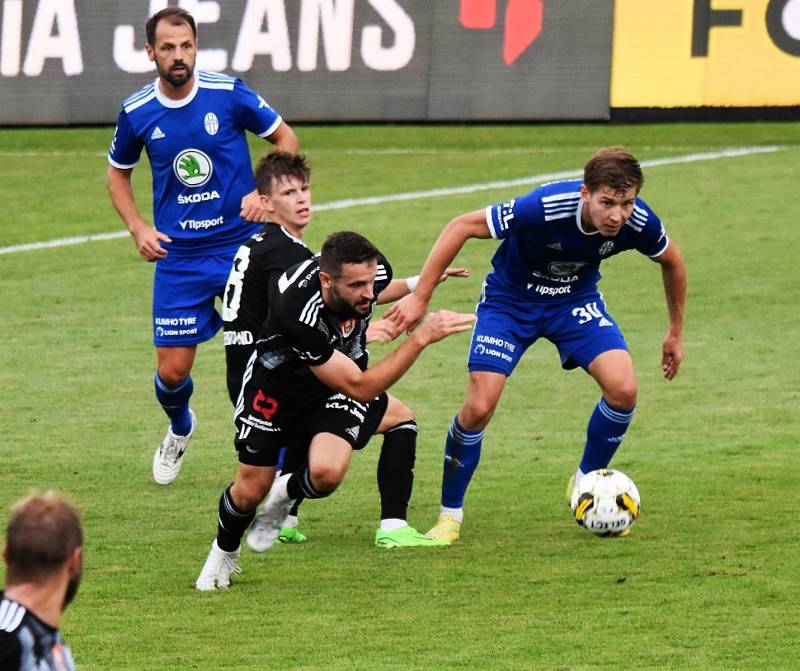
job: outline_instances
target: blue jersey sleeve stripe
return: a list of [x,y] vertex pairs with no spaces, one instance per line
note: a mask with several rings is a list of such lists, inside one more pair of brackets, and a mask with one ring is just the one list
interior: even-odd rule
[[199,78],[202,79],[218,81],[227,81],[232,83],[235,82],[236,78],[232,76],[222,73],[218,73],[207,71],[199,71],[198,74]]
[[210,81],[203,79],[199,79],[198,84],[200,88],[211,89],[230,90],[234,90],[234,81],[227,82],[221,81]]
[[140,98],[146,95],[154,90],[155,83],[150,83],[138,91],[131,95],[123,101],[122,106],[124,107],[136,101]]
[[129,104],[124,105],[124,109],[127,114],[138,108],[144,105],[148,102],[156,98],[156,91],[154,87],[153,87],[148,94]]
[[576,192],[572,192],[552,195],[550,196],[545,196],[541,198],[542,203],[549,203],[555,201],[580,198],[581,194],[579,190]]
[[265,138],[269,136],[275,132],[282,122],[282,117],[278,116],[271,126],[267,130],[262,133],[258,134],[260,138],[261,137]]
[[138,164],[138,160],[131,164],[123,164],[116,161],[112,159],[110,155],[108,155],[108,162],[114,167],[121,169],[129,169],[134,167]]
[[494,207],[491,205],[486,208],[485,213],[486,222],[491,236],[494,239],[498,239],[498,237],[494,224],[492,216],[492,211]]

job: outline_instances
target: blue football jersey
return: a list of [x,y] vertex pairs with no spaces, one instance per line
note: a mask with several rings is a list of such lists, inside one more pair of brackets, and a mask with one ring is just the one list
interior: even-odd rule
[[260,224],[243,221],[239,216],[242,197],[256,188],[245,130],[266,138],[281,124],[281,118],[266,102],[239,79],[221,74],[196,71],[193,90],[183,100],[172,100],[161,93],[157,80],[123,101],[108,157],[110,164],[121,169],[132,168],[138,163],[142,148],[146,150],[151,166],[153,182],[153,217],[156,228],[170,236],[173,242],[164,246],[181,254],[203,254],[243,242],[260,229]]
[[582,201],[580,190],[582,180],[548,183],[514,200],[490,206],[486,209],[486,220],[492,237],[502,240],[492,260],[493,270],[487,279],[488,284],[536,301],[568,300],[571,296],[595,289],[600,278],[599,265],[605,259],[631,248],[651,257],[657,257],[666,250],[669,240],[660,220],[644,201],[637,197],[631,217],[614,237],[604,237],[597,231],[587,233],[581,226]]

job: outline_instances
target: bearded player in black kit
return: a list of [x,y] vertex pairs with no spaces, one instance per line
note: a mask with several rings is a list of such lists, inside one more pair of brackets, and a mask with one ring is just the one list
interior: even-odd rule
[[[245,374],[235,416],[239,464],[234,483],[224,491],[220,500],[218,532],[195,586],[202,591],[229,587],[231,574],[237,572],[241,537],[255,515],[255,509],[269,490],[270,496],[263,516],[266,550],[278,536],[280,525],[294,502],[300,498],[323,498],[334,491],[346,473],[353,449],[362,448],[373,433],[384,433],[387,440],[416,441],[416,424],[409,408],[384,392],[408,370],[425,347],[451,334],[468,330],[475,315],[441,311],[434,313],[394,351],[369,369],[365,334],[378,296],[388,287],[393,276],[388,262],[366,238],[353,232],[339,232],[327,238],[320,255],[290,268],[279,280],[265,329],[257,344],[257,354]],[[430,544],[404,520],[409,492],[398,491],[382,496],[382,519],[395,524],[376,532],[376,545]],[[279,450],[283,446],[308,454],[307,466],[280,477],[272,487]]]
[[[276,293],[278,278],[292,266],[315,256],[302,240],[312,217],[311,169],[304,156],[273,150],[258,161],[255,172],[257,191],[267,214],[267,222],[262,230],[241,246],[236,254],[226,286],[223,302],[223,318],[228,390],[232,405],[236,406],[248,362],[256,348],[255,342],[268,314],[271,297]],[[415,442],[405,441],[399,445],[387,435],[378,465],[377,477],[380,493],[397,490],[390,483],[399,480],[408,480],[403,486],[410,498],[413,473],[410,468],[415,459]],[[378,303],[386,303],[399,299],[411,291],[416,281],[414,277],[394,280],[381,292]],[[298,501],[282,524],[278,539],[285,543],[303,542],[307,537],[297,529],[297,511]],[[399,333],[389,321],[379,320],[370,323],[366,336],[367,343],[375,341],[388,342]],[[257,516],[247,536],[248,545],[255,551],[265,551],[261,518]],[[298,464],[280,460],[276,468],[286,473],[303,464],[306,456],[295,450],[291,455],[302,459]],[[439,279],[442,283],[449,277],[468,277],[466,268],[447,268]],[[414,420],[414,414],[405,407],[401,419]]]

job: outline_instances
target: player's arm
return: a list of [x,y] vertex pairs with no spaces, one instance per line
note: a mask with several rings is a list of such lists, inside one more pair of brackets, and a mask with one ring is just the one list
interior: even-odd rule
[[151,262],[165,257],[168,252],[160,246],[160,241],[171,242],[169,237],[148,224],[141,216],[136,205],[132,187],[132,168],[119,168],[112,165],[108,169],[107,185],[112,204],[125,224],[134,241],[141,256],[146,260]]
[[387,312],[386,317],[394,320],[400,330],[413,329],[426,312],[432,294],[446,268],[450,265],[467,240],[471,238],[489,239],[491,234],[486,222],[486,210],[478,210],[458,216],[449,222],[439,236],[427,258],[414,291],[400,301]]
[[[420,276],[413,276],[411,277],[392,280],[389,284],[379,295],[376,302],[378,304],[384,304],[396,301],[404,297],[412,292],[418,284]],[[450,277],[456,277],[465,278],[469,277],[469,268],[452,268],[448,267],[441,275],[438,282],[440,284],[444,282]]]
[[327,386],[361,402],[369,402],[396,382],[411,366],[425,347],[446,337],[451,334],[469,330],[475,318],[473,314],[462,314],[443,310],[432,314],[415,332],[407,337],[393,352],[365,371],[361,371],[355,362],[338,350],[323,364],[310,367],[311,371]]
[[662,346],[662,370],[665,378],[669,380],[673,379],[677,373],[683,357],[682,330],[687,289],[687,273],[681,252],[675,243],[671,239],[664,253],[652,259],[661,265],[662,276],[665,292],[669,321],[669,327]]
[[270,142],[275,145],[276,149],[296,155],[300,147],[300,143],[299,139],[292,129],[285,121],[281,122],[272,134],[268,135],[266,139]]

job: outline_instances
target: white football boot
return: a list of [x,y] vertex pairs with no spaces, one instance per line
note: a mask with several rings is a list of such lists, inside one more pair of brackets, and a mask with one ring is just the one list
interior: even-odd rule
[[276,479],[271,489],[265,504],[255,517],[246,538],[247,545],[255,552],[265,552],[270,549],[277,539],[282,525],[295,501],[289,498],[287,491],[287,483],[292,474],[286,474]]
[[153,458],[152,471],[154,481],[160,485],[169,485],[176,479],[181,469],[184,455],[197,424],[195,413],[190,408],[191,422],[191,428],[188,435],[182,436],[173,433],[170,425],[161,443],[156,450]]
[[227,552],[220,549],[215,538],[212,544],[211,549],[204,565],[195,583],[195,588],[201,591],[209,591],[228,588],[231,584],[230,575],[241,572],[238,563],[240,548],[233,552]]

